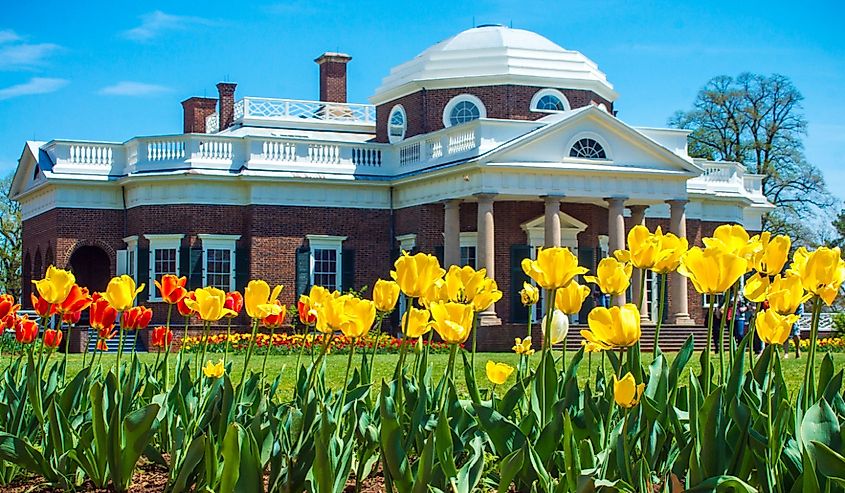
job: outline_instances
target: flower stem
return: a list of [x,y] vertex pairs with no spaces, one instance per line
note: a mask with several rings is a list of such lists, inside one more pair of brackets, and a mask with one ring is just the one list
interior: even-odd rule
[[224,362],[228,363],[229,345],[230,345],[232,317],[227,315],[227,337],[225,342],[224,351]]
[[355,350],[355,341],[353,338],[353,342],[350,346],[350,349],[348,357],[344,379],[343,387],[340,399],[338,403],[337,418],[337,428],[338,436],[340,435],[341,421],[343,414],[343,409],[345,405],[345,399],[348,391],[349,381],[349,375],[352,361]]
[[239,391],[242,397],[243,391],[243,386],[246,375],[249,367],[249,363],[252,355],[252,351],[255,339],[257,329],[258,321],[257,319],[253,319],[252,329],[251,334],[250,342],[249,342],[245,356],[244,364],[239,385],[240,388]]
[[379,314],[376,326],[376,334],[372,350],[372,355],[370,363],[369,373],[371,378],[374,370],[374,362],[378,348],[381,332],[383,320],[385,315],[380,313]]
[[813,303],[813,307],[811,327],[811,334],[809,354],[807,360],[804,378],[804,387],[802,409],[805,412],[815,400],[815,368],[814,363],[816,350],[818,330],[820,318],[821,306],[822,301],[817,295]]
[[166,323],[166,328],[164,336],[165,350],[163,372],[163,388],[167,392],[169,376],[168,357],[171,350],[172,340],[168,341],[170,332],[171,318],[173,308],[173,304],[169,304],[168,309]]
[[656,357],[659,341],[659,337],[663,322],[665,306],[665,302],[667,285],[667,280],[668,274],[658,274],[660,277],[660,281],[658,293],[659,300],[657,317],[652,352],[652,361]]
[[275,330],[275,326],[270,326],[270,335],[267,347],[263,358],[261,374],[261,383],[263,387],[268,356],[273,346],[273,339]]
[[201,368],[205,361],[206,357],[209,336],[210,326],[210,321],[204,321],[203,328],[203,347],[201,355],[201,359],[197,363],[197,378],[201,378]]
[[713,332],[713,322],[714,312],[712,296],[711,297],[708,312],[708,331],[707,344],[704,350],[705,352],[705,356],[702,371],[704,381],[702,386],[705,390],[705,397],[710,394],[711,378],[711,367],[710,363]]

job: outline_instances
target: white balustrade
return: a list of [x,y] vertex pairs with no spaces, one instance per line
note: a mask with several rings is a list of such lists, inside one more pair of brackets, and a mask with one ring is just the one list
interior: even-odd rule
[[313,143],[308,145],[308,160],[314,163],[327,164],[340,164],[340,154],[338,145],[330,144]]
[[426,147],[427,153],[426,155],[429,160],[440,159],[443,155],[443,147],[442,143],[440,139],[426,139]]
[[399,162],[400,166],[403,166],[420,162],[420,142],[419,141],[400,147],[399,152]]
[[382,163],[382,152],[380,149],[352,147],[352,163],[358,166],[367,166],[380,167]]
[[301,121],[314,120],[356,124],[375,125],[375,107],[372,105],[284,99],[247,97],[237,101],[234,108],[234,119],[260,119]]
[[96,165],[110,166],[113,162],[113,153],[112,146],[108,145],[90,144],[70,144],[68,152],[68,162],[73,164]]
[[198,144],[198,150],[195,156],[201,159],[214,160],[231,160],[233,156],[233,145],[231,140],[200,140]]
[[477,147],[475,137],[475,130],[471,128],[465,130],[461,130],[449,135],[449,142],[448,151],[450,155],[468,151]]
[[181,139],[176,140],[155,140],[147,142],[147,161],[153,162],[164,161],[181,160],[185,158],[185,141]]
[[297,147],[295,142],[272,140],[266,140],[262,142],[262,152],[261,157],[263,160],[276,161],[296,161],[296,151]]
[[205,133],[217,133],[219,130],[219,113],[215,112],[206,117],[205,122]]

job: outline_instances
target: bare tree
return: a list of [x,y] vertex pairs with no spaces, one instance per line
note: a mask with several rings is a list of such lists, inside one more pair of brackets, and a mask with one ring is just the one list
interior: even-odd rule
[[691,111],[678,111],[669,121],[670,126],[691,130],[690,154],[694,157],[743,163],[750,172],[763,175],[763,192],[777,208],[763,218],[763,228],[778,233],[788,233],[812,242],[818,235],[813,234],[812,239],[805,236],[813,233],[813,227],[808,228],[807,218],[815,216],[819,209],[829,209],[837,202],[828,191],[821,171],[804,158],[803,141],[807,126],[802,106],[803,97],[788,77],[776,74],[768,76],[758,74],[744,73],[737,77],[719,76],[710,80],[698,94]]
[[22,239],[21,216],[20,205],[8,197],[13,176],[11,173],[1,181],[2,193],[0,200],[0,291],[11,294],[19,299],[21,292],[21,251]]

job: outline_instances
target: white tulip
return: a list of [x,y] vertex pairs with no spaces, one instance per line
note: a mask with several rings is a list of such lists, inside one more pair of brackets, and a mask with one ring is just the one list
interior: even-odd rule
[[[564,341],[569,331],[569,317],[563,312],[561,310],[555,309],[552,317],[551,326],[549,329],[550,334],[548,336],[551,344],[553,345],[558,344]],[[547,324],[547,318],[545,315],[542,320],[542,326],[543,330],[546,330]]]

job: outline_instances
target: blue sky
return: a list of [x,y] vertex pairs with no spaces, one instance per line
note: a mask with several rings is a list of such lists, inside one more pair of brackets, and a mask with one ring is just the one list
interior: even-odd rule
[[743,72],[781,73],[790,77],[805,96],[804,108],[810,125],[805,147],[809,160],[823,169],[831,189],[845,199],[845,104],[841,93],[845,83],[845,38],[842,34],[843,1],[796,4],[792,2],[556,2],[527,0],[488,2],[423,1],[411,2],[363,1],[336,3],[317,0],[288,2],[210,1],[196,2],[17,2],[3,7],[0,34],[0,173],[12,170],[26,140],[60,138],[122,141],[137,135],[181,132],[181,100],[194,95],[216,95],[215,83],[222,80],[239,82],[238,95],[317,99],[317,68],[312,59],[326,50],[351,53],[349,100],[363,103],[390,69],[438,41],[475,24],[496,22],[536,31],[566,48],[579,50],[599,64],[621,96],[616,103],[620,118],[633,125],[662,126],[675,110],[689,108],[697,91],[711,76]]

